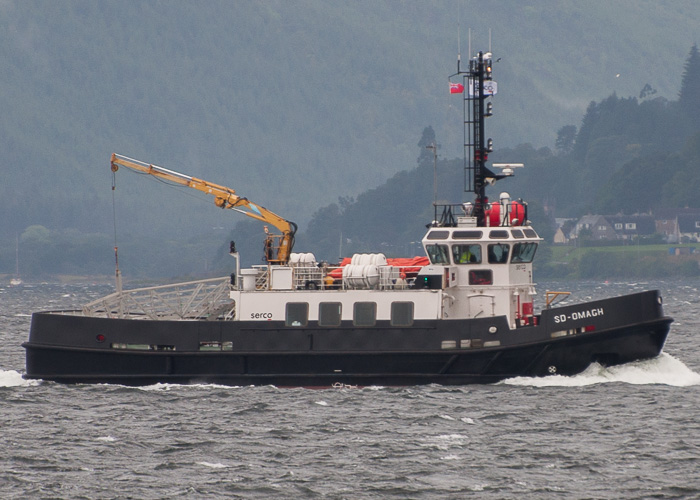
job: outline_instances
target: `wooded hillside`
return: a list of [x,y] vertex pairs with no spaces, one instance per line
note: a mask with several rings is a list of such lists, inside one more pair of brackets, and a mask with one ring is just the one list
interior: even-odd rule
[[[541,235],[550,242],[554,231],[553,217],[579,217],[585,214],[648,213],[659,208],[700,207],[700,120],[700,67],[697,47],[693,45],[688,53],[678,99],[671,101],[647,91],[638,97],[620,98],[614,94],[598,102],[591,102],[578,127],[570,125],[560,128],[556,149],[526,144],[494,151],[489,158],[494,162],[524,163],[526,168],[517,170],[515,177],[501,181],[489,189],[489,196],[494,200],[502,190],[525,199],[529,205],[529,217]],[[320,210],[313,217],[306,234],[299,240],[305,244],[321,242],[319,251],[324,258],[333,259],[344,243],[347,253],[367,252],[380,247],[390,256],[410,255],[419,248],[415,243],[424,235],[423,226],[433,219],[430,209],[433,190],[433,158],[425,152],[425,144],[441,141],[431,128],[426,128],[416,150],[418,165],[411,171],[398,173],[381,186],[361,194],[354,200],[343,199]],[[463,159],[442,159],[437,162],[438,200],[452,203],[472,201],[473,195],[464,192]]]
[[113,212],[109,154],[116,152],[226,185],[306,227],[312,214],[340,197],[355,197],[415,165],[417,138],[431,124],[442,146],[441,159],[462,157],[461,107],[447,94],[447,76],[456,70],[458,24],[463,61],[467,59],[467,29],[472,28],[472,48],[486,50],[492,27],[492,49],[501,60],[495,70],[502,89],[491,128],[497,149],[525,143],[553,148],[561,126],[577,124],[590,103],[615,93],[621,99],[637,95],[647,83],[667,100],[675,100],[681,84],[681,68],[700,22],[695,0],[590,2],[506,1],[419,2],[272,0],[258,2],[70,0],[59,2],[27,0],[0,3],[0,52],[5,68],[1,74],[0,185],[0,270],[13,270],[15,236],[20,234],[22,251],[46,252],[26,259],[35,272],[91,272],[111,266],[115,213],[123,266],[133,273],[164,275],[211,270],[214,242],[222,242],[239,219],[234,213],[216,211],[209,200],[119,171]]

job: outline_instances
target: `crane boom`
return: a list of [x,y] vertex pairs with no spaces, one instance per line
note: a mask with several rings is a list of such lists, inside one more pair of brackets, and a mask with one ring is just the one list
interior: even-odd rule
[[121,166],[181,185],[192,188],[213,196],[215,205],[221,208],[232,209],[250,217],[269,224],[275,227],[282,233],[281,235],[269,234],[266,227],[267,238],[265,244],[265,258],[269,263],[278,264],[286,264],[292,251],[297,226],[294,222],[286,220],[273,212],[243,197],[238,196],[233,189],[154,165],[113,153],[111,157],[111,171],[116,172]]

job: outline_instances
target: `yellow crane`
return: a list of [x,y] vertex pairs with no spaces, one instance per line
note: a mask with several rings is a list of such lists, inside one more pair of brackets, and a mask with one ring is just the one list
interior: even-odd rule
[[157,177],[174,183],[195,189],[215,197],[214,202],[217,207],[235,210],[243,214],[271,225],[277,228],[282,234],[271,234],[265,225],[265,232],[267,236],[265,242],[265,258],[269,264],[287,264],[292,251],[297,224],[287,220],[263,207],[237,195],[233,189],[150,164],[114,153],[111,157],[111,171],[116,173],[120,166]]

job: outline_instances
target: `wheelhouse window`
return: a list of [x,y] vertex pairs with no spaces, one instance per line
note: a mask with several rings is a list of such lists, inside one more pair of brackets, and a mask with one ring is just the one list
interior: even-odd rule
[[537,238],[538,236],[534,230],[532,229],[526,228],[528,229],[524,229],[523,231],[526,237],[531,238]]
[[483,235],[483,231],[473,230],[463,230],[459,231],[454,231],[452,235],[452,239],[481,239]]
[[508,244],[489,244],[488,247],[488,262],[492,264],[504,264],[508,262],[509,253],[510,247]]
[[323,326],[327,327],[334,326],[340,326],[341,323],[342,303],[319,303],[319,326]]
[[529,263],[533,261],[535,253],[537,249],[537,243],[531,242],[525,243],[518,243],[514,244],[512,256],[511,263]]
[[442,240],[447,239],[449,235],[449,231],[441,230],[436,230],[428,233],[427,238],[427,239],[432,240]]
[[432,264],[439,265],[450,265],[449,256],[449,251],[447,245],[426,245],[426,250],[429,258]]
[[391,326],[410,326],[413,324],[414,306],[413,302],[392,302],[391,307]]
[[286,326],[306,326],[308,323],[308,303],[286,303],[286,316],[285,322]]
[[469,285],[490,285],[493,283],[492,272],[491,270],[473,270],[469,272]]
[[355,326],[374,326],[376,323],[376,302],[356,302],[354,305],[354,316],[353,321]]
[[508,232],[505,230],[492,230],[488,236],[492,239],[507,239],[509,236]]
[[452,246],[453,261],[457,264],[477,264],[481,263],[481,246],[478,244],[457,244]]

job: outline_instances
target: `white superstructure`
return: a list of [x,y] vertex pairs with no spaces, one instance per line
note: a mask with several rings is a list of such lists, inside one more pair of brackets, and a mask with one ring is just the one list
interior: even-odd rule
[[317,321],[324,327],[339,326],[341,321],[352,321],[358,326],[372,326],[376,321],[389,320],[392,326],[410,326],[414,320],[461,319],[495,316],[505,316],[512,328],[532,322],[535,288],[532,279],[532,263],[540,238],[530,226],[475,227],[470,217],[460,217],[455,227],[431,227],[422,241],[429,263],[420,267],[395,266],[389,263],[383,254],[356,254],[341,270],[317,264],[311,254],[293,254],[289,265],[259,266],[239,271],[239,280],[230,294],[236,309],[234,320],[247,321],[263,321],[284,320],[288,326],[298,326]]

